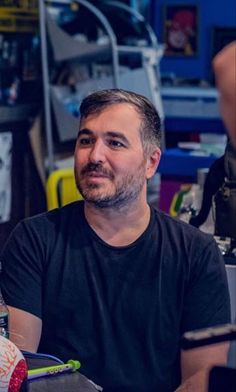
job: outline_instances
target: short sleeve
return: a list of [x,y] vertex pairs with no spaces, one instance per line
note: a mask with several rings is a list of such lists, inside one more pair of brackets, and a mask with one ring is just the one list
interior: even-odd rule
[[213,238],[203,249],[200,253],[196,252],[198,255],[191,260],[191,267],[189,279],[184,297],[184,309],[181,326],[181,332],[183,333],[190,330],[205,328],[230,322],[230,300],[226,272],[224,262],[217,245]]
[[9,238],[1,254],[0,259],[2,265],[1,284],[2,293],[5,300],[6,304],[20,309],[41,317],[41,292],[42,270],[43,272],[42,263],[44,250],[40,238],[36,230],[29,224],[23,221],[16,226]]

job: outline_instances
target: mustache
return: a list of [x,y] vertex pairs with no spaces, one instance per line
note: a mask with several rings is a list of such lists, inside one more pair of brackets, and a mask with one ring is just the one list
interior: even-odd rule
[[84,166],[85,167],[81,170],[81,174],[84,175],[85,175],[91,172],[95,172],[102,175],[108,176],[109,178],[113,178],[113,173],[110,171],[104,168],[101,163],[91,163],[91,162]]

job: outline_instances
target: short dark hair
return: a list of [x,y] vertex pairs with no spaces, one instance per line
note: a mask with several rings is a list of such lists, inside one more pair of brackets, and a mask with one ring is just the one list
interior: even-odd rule
[[106,90],[100,90],[92,93],[83,100],[80,107],[80,111],[81,119],[85,118],[92,114],[99,114],[106,108],[112,105],[122,103],[131,104],[135,108],[141,119],[141,126],[140,133],[141,139],[145,153],[149,152],[151,147],[156,146],[160,147],[161,143],[161,123],[159,115],[153,104],[144,96],[133,92],[120,89],[108,89]]

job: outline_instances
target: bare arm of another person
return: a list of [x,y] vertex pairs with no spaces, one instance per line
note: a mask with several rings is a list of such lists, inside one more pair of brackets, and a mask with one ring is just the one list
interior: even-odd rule
[[[199,255],[195,249],[196,259],[192,255],[192,269],[190,275],[189,285],[185,297],[185,311],[183,314],[183,332],[207,328],[230,322],[230,301],[224,261],[215,240],[210,240],[207,246],[202,248],[203,250]],[[176,392],[208,392],[208,384],[209,372],[211,368],[217,365],[225,365],[227,362],[227,357],[229,346],[229,342],[225,342],[200,347],[188,350],[182,350],[180,354],[181,378],[181,385],[177,388]]]
[[220,95],[220,102],[222,117],[230,138],[234,146],[236,147],[236,81],[236,41],[233,42],[224,47],[213,59],[213,68],[215,76],[216,82]]
[[32,352],[36,352],[38,347],[41,335],[42,325],[42,320],[36,316],[28,312],[19,309],[14,307],[8,306],[9,311],[10,315],[10,322],[9,326],[10,334],[10,340],[17,345],[19,349]]
[[227,361],[227,356],[229,345],[228,343],[221,343],[212,345],[181,352],[181,362],[182,382],[180,386],[175,392],[208,392],[208,386],[209,372],[212,367],[216,365],[225,365]]

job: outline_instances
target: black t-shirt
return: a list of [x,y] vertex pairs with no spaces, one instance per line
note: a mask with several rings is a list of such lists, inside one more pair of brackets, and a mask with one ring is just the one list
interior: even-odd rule
[[55,355],[64,360],[77,359],[82,363],[81,372],[104,388],[104,392],[171,392],[180,384],[180,337],[184,331],[230,322],[228,289],[224,265],[213,237],[202,233],[198,230],[163,213],[152,209],[149,225],[143,234],[133,243],[128,246],[118,247],[110,246],[97,236],[85,219],[83,202],[77,202],[26,220],[17,226],[10,238],[1,257],[3,266],[2,289],[7,304],[31,313],[43,319],[43,328],[39,351]]

